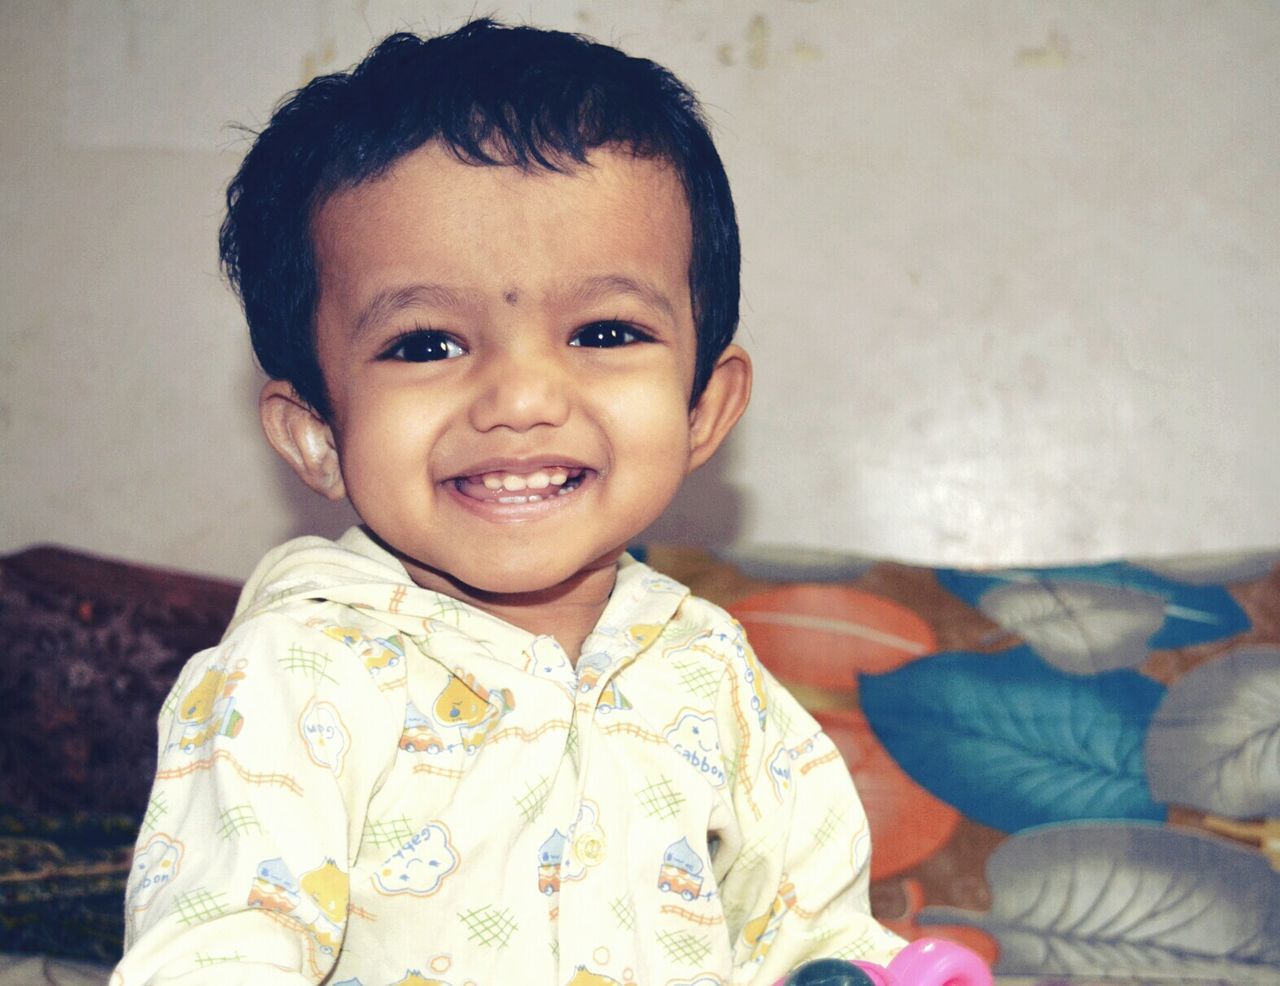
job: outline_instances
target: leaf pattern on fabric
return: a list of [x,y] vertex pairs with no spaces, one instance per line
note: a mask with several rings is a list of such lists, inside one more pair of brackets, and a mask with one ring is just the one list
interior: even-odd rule
[[1159,683],[1125,670],[1084,677],[1068,675],[1044,663],[1028,646],[992,655],[957,651],[919,660],[882,675],[859,677],[860,703],[879,740],[914,781],[981,823],[1009,832],[1038,825],[1089,818],[1164,819],[1165,810],[1151,800],[1141,750],[1147,725],[1165,690]]
[[1047,580],[998,586],[984,594],[979,603],[980,610],[998,624],[1026,640],[1044,660],[1066,672],[1084,674],[1139,666],[1148,658],[1147,640],[1161,628],[1165,618],[1165,600],[1150,593],[1119,586],[1079,582]]
[[1065,583],[1110,587],[1154,596],[1163,602],[1163,620],[1146,642],[1148,649],[1164,649],[1188,646],[1236,635],[1250,628],[1250,619],[1222,585],[1193,585],[1167,578],[1149,569],[1125,562],[1098,565],[1038,568],[1033,570],[1012,569],[984,572],[940,569],[936,575],[942,586],[972,605],[982,610],[983,596],[1000,586],[1033,585],[1060,586]]
[[1235,983],[1276,983],[1280,977],[1280,876],[1256,853],[1217,838],[1161,826],[1116,823],[1053,826],[1009,838],[997,848],[986,864],[993,902],[988,913],[927,906],[918,917],[921,925],[956,924],[982,928],[1000,941],[997,973],[1092,975],[1105,968],[1109,976],[1130,976],[1179,982],[1198,978]]
[[1147,736],[1146,755],[1150,785],[1158,798],[1237,818],[1280,813],[1280,647],[1243,647],[1191,671],[1172,686],[1153,717]]

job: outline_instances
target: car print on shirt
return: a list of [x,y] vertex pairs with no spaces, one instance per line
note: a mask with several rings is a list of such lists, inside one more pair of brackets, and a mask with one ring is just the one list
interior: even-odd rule
[[334,955],[341,942],[343,927],[348,913],[349,891],[348,877],[331,858],[303,874],[301,880],[296,880],[282,858],[276,857],[259,863],[247,900],[247,906],[287,915],[302,925],[315,945],[326,955]]
[[400,666],[405,654],[403,641],[399,634],[380,636],[370,636],[358,627],[334,624],[319,618],[307,621],[307,625],[317,628],[332,639],[342,643],[350,648],[357,654],[368,671],[374,675],[386,669]]
[[664,853],[657,880],[658,889],[663,892],[677,894],[685,900],[690,901],[702,896],[704,862],[688,843],[687,837],[669,845]]
[[247,901],[248,906],[279,912],[290,912],[297,906],[300,888],[281,858],[277,857],[262,862],[258,865]]
[[440,753],[445,747],[444,741],[435,730],[433,720],[422,713],[410,700],[406,705],[405,721],[399,744],[400,748],[409,752]]
[[544,842],[539,849],[538,878],[538,888],[540,893],[551,896],[559,892],[561,885],[560,871],[567,845],[567,837],[557,828]]
[[606,652],[598,652],[581,656],[577,665],[578,691],[583,694],[592,690],[611,665],[613,658]]

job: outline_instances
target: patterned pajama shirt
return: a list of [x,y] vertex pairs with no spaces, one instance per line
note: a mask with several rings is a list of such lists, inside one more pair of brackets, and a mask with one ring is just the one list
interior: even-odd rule
[[140,835],[127,896],[126,952],[112,983],[283,983],[610,986],[718,986],[772,983],[807,958],[828,955],[887,959],[902,943],[871,918],[868,905],[869,837],[866,819],[840,755],[813,720],[761,667],[732,617],[629,556],[621,559],[611,600],[574,667],[553,637],[535,636],[447,596],[415,586],[396,559],[355,528],[337,542],[303,537],[274,550],[260,565],[221,644],[190,659],[161,712],[158,773]]

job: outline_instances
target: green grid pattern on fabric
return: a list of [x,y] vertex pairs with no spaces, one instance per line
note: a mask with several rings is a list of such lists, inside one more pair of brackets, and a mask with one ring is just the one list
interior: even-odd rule
[[444,598],[440,602],[428,616],[427,618],[456,626],[461,626],[463,615],[467,609],[460,603],[450,598]]
[[379,848],[404,845],[416,832],[407,817],[403,816],[398,818],[377,821],[370,824],[367,831],[366,839],[372,847]]
[[722,672],[703,663],[690,661],[675,663],[675,667],[680,677],[681,684],[688,693],[699,698],[706,699],[714,697],[718,690]]
[[169,811],[167,800],[162,792],[158,792],[148,802],[141,825],[141,831],[145,833],[157,828],[160,821]]
[[687,799],[676,788],[668,777],[664,776],[652,781],[635,794],[640,805],[650,817],[662,820],[670,820],[677,817],[680,809]]
[[726,784],[731,788],[735,785],[739,770],[741,759],[739,756],[731,754],[724,754],[722,750],[724,768],[726,776]]
[[659,931],[657,935],[658,944],[662,947],[669,960],[688,965],[697,965],[704,961],[711,952],[711,945],[705,937],[688,932]]
[[829,808],[822,822],[815,830],[812,837],[815,844],[820,847],[825,846],[839,829],[841,818],[841,813],[834,808]]
[[794,723],[794,717],[784,704],[777,702],[771,702],[767,711],[768,715],[779,728],[784,736],[790,736]]
[[204,888],[197,889],[182,895],[175,900],[174,905],[179,921],[184,925],[189,925],[206,922],[224,915],[228,909],[221,899],[221,894],[214,895]]
[[510,911],[505,909],[500,911],[490,907],[482,907],[457,915],[467,928],[469,940],[483,947],[495,947],[500,949],[506,947],[519,927]]
[[552,784],[550,778],[544,775],[537,783],[527,785],[524,793],[519,797],[515,799],[517,809],[526,822],[532,821],[538,814],[545,804],[550,794]]
[[225,840],[252,830],[262,831],[262,827],[251,804],[246,803],[232,806],[220,813],[218,835]]
[[835,957],[849,961],[865,958],[872,953],[871,944],[864,937],[840,947],[833,953]]
[[324,680],[336,684],[336,680],[326,672],[332,660],[328,654],[304,649],[294,643],[280,660],[280,664],[286,671],[303,673],[314,681]]
[[565,748],[573,763],[576,768],[580,767],[579,758],[579,733],[577,720],[575,717],[570,723],[569,729],[566,738]]
[[636,914],[633,902],[629,895],[624,895],[616,898],[611,902],[610,907],[620,929],[634,931],[636,927]]

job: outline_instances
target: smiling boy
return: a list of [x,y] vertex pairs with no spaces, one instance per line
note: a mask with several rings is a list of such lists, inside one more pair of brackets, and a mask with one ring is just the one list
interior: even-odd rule
[[747,355],[730,344],[691,409],[696,337],[688,283],[690,228],[679,180],[666,163],[603,147],[567,174],[465,164],[438,144],[427,144],[398,161],[386,176],[334,194],[317,211],[313,225],[319,276],[315,337],[331,411],[323,419],[282,380],[267,384],[262,413],[270,441],[312,488],[332,499],[347,496],[373,533],[399,557],[415,583],[481,606],[537,633],[554,634],[573,658],[612,590],[615,565],[628,541],[659,517],[690,470],[708,459],[745,408],[751,375]]
[[623,553],[726,438],[749,401],[750,360],[731,340],[737,319],[737,236],[727,182],[692,95],[661,67],[570,35],[476,22],[437,40],[393,35],[352,72],[316,80],[279,108],[232,183],[221,246],[269,379],[259,405],[267,440],[315,492],[351,501],[363,524],[336,542],[303,537],[271,552],[251,577],[223,643],[191,660],[161,715],[159,768],[127,898],[127,948],[116,982],[548,983],[769,984],[807,958],[885,956],[901,944],[869,917],[867,822],[837,751],[802,709],[766,675],[731,617]]

